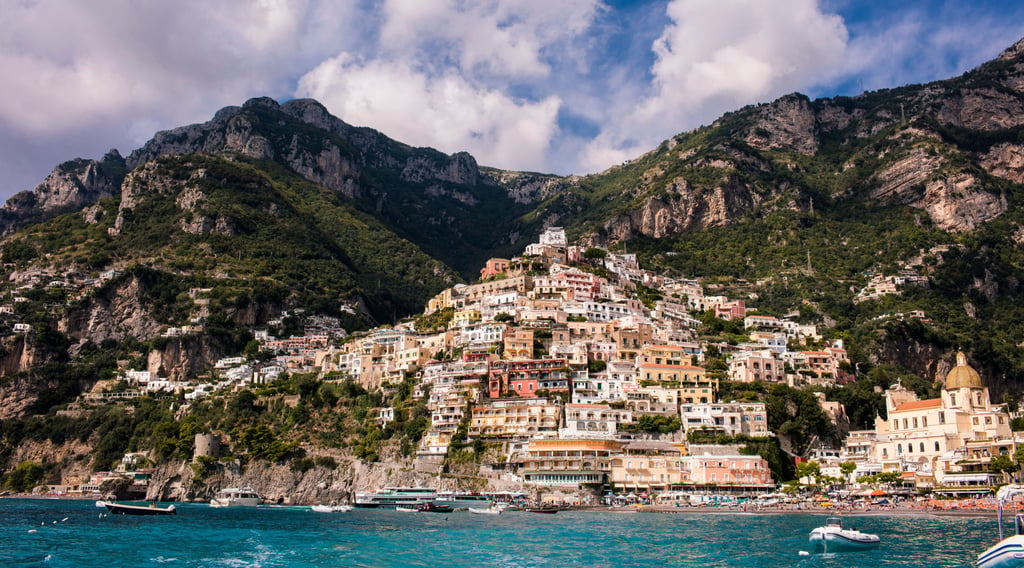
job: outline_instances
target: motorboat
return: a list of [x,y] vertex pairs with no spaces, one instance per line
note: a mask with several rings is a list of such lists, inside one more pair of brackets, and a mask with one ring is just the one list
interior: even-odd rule
[[332,513],[347,512],[352,510],[354,508],[350,505],[314,505],[310,507],[313,512],[324,513]]
[[488,508],[468,508],[469,513],[476,514],[494,515],[498,515],[502,513],[502,508],[493,506]]
[[554,506],[538,506],[534,507],[526,507],[521,510],[532,513],[551,514],[556,514],[561,508]]
[[[978,568],[1015,568],[1024,567],[1024,534],[1019,532],[1001,540],[978,556],[977,563]],[[1021,516],[1017,516],[1015,524],[1020,532]]]
[[1018,514],[1014,516],[1014,522],[1015,534],[1003,539],[1003,505],[1004,501],[1010,500],[1016,495],[1024,494],[1024,487],[1013,485],[1001,488],[997,495],[999,517],[998,521],[1000,539],[996,544],[979,554],[976,564],[979,568],[1024,568],[1024,514]]
[[386,487],[375,491],[361,492],[356,492],[353,506],[361,508],[393,508],[401,506],[415,508],[434,501],[437,497],[437,491],[431,488],[415,487]]
[[422,504],[419,508],[420,512],[443,513],[450,513],[456,511],[453,507],[445,505],[439,505],[432,502]]
[[227,488],[219,491],[210,502],[210,507],[225,507],[248,506],[254,506],[259,505],[262,500],[258,493],[254,490],[250,488]]
[[809,536],[810,544],[816,549],[826,551],[853,550],[868,549],[880,545],[880,539],[877,535],[865,533],[853,528],[843,528],[842,521],[839,517],[829,517],[824,526],[813,529]]
[[166,507],[159,507],[155,502],[151,502],[147,505],[138,505],[118,503],[111,501],[97,501],[97,506],[103,505],[111,514],[141,516],[164,515],[176,515],[176,508],[173,504]]

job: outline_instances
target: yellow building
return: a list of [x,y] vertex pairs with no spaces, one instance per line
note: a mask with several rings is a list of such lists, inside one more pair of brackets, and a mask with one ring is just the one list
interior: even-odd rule
[[674,400],[666,400],[664,396],[658,396],[665,402],[677,405],[685,403],[709,403],[715,401],[718,387],[717,379],[708,377],[704,368],[692,365],[691,356],[687,354],[682,346],[649,345],[643,347],[637,361],[638,381],[642,387],[654,389],[660,392],[664,390],[674,391]]
[[581,487],[585,485],[607,485],[611,470],[611,456],[618,453],[622,443],[608,439],[535,439],[530,441],[520,472],[526,483],[535,485]]
[[652,440],[637,440],[624,445],[621,452],[611,458],[611,472],[612,482],[617,491],[623,492],[630,491],[638,494],[669,491],[691,483],[690,472],[684,465],[683,458],[686,454],[684,445]]

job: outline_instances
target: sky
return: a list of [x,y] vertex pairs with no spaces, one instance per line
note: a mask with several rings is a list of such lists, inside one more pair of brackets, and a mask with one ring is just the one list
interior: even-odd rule
[[78,157],[98,159],[112,147],[126,156],[158,131],[209,120],[217,110],[262,95],[276,99],[315,98],[348,124],[370,127],[406,144],[433,147],[447,153],[469,151],[482,166],[560,174],[592,174],[643,154],[674,135],[711,123],[725,112],[797,91],[817,99],[954,77],[994,57],[1024,36],[1024,2],[1017,0],[495,0],[89,0],[0,0],[0,202],[17,191],[33,189],[58,163]]

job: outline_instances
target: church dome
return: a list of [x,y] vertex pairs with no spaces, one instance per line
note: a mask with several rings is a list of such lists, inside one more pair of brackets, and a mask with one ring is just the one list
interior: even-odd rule
[[983,388],[984,386],[978,372],[967,364],[966,357],[962,352],[957,352],[957,364],[947,375],[945,382],[945,388],[948,390],[963,388]]

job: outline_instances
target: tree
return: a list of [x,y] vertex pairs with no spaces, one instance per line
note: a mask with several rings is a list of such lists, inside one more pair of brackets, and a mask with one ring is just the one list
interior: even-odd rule
[[804,478],[814,478],[816,481],[821,475],[820,463],[813,461],[807,461],[796,464],[796,479],[802,483]]
[[1009,474],[1017,471],[1020,467],[1009,457],[1011,456],[1001,454],[993,457],[990,461],[989,466],[989,471],[993,473],[1002,473]]
[[839,464],[840,471],[843,476],[843,483],[849,483],[849,476],[856,470],[857,464],[852,461],[846,461]]

